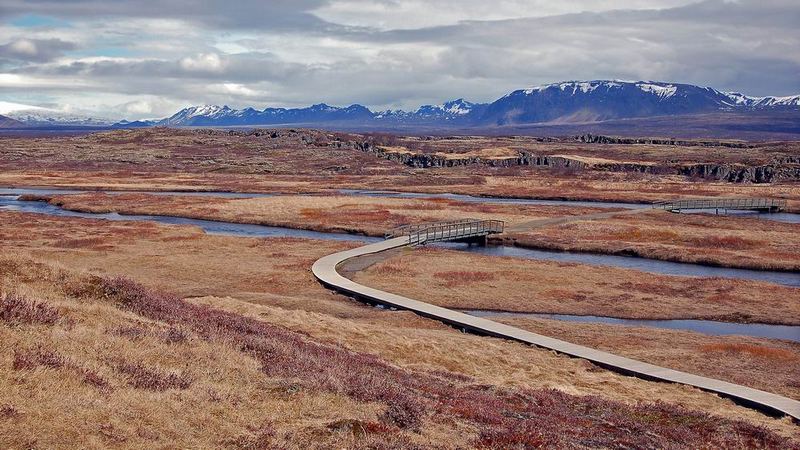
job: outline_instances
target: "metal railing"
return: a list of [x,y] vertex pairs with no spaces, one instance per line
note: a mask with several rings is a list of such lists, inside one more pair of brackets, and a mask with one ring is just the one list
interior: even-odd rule
[[390,238],[402,236],[408,236],[409,240],[409,245],[419,245],[434,242],[450,241],[466,239],[473,237],[502,233],[504,229],[504,222],[497,220],[464,219],[460,220],[422,224],[407,225],[399,227],[386,234],[385,238]]
[[705,199],[690,199],[658,202],[653,204],[653,208],[662,209],[669,211],[678,211],[686,209],[712,209],[735,210],[761,210],[778,212],[786,208],[786,200],[780,199],[758,198],[707,198]]

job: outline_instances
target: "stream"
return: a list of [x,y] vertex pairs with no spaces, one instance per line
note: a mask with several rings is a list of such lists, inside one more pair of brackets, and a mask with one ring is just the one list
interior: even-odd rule
[[[501,256],[537,260],[544,260],[626,268],[653,273],[678,276],[717,277],[756,280],[800,288],[800,273],[725,268],[623,256],[570,252],[560,252],[501,246],[489,246],[483,247],[457,243],[440,243],[435,245],[444,248],[493,256]],[[47,189],[4,189],[0,190],[0,210],[34,213],[63,217],[73,217],[119,221],[152,221],[164,224],[197,226],[208,234],[247,237],[294,237],[310,239],[359,241],[367,243],[378,242],[380,238],[341,233],[320,232],[307,230],[157,215],[123,215],[116,213],[90,213],[71,211],[43,202],[18,200],[20,194],[30,194],[77,193],[86,191],[70,191]],[[464,311],[470,314],[486,317],[532,317],[581,322],[594,322],[635,326],[644,326],[695,331],[715,335],[738,334],[759,337],[786,339],[800,342],[800,326],[731,323],[702,320],[639,320],[592,316],[581,316],[484,311]],[[172,193],[162,192],[161,195],[177,194],[184,195],[242,197],[267,196],[271,194],[209,193],[205,192],[185,193]]]
[[650,327],[698,332],[709,335],[741,335],[774,339],[783,339],[800,343],[800,326],[792,325],[778,325],[754,323],[738,323],[691,319],[648,320],[642,319],[627,319],[599,316],[583,315],[527,313],[481,310],[460,310],[460,311],[474,316],[492,319],[497,318],[521,318],[544,319],[584,323],[597,323],[639,327]]

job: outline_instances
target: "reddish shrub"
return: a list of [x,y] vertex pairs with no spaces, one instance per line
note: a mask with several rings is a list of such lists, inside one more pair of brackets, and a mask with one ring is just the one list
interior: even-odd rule
[[[102,282],[105,294],[123,307],[146,317],[189,329],[205,338],[232,342],[261,363],[261,370],[268,376],[289,380],[298,388],[327,391],[348,396],[360,401],[380,402],[388,406],[378,423],[366,423],[367,437],[356,444],[364,448],[415,448],[399,430],[417,428],[427,416],[439,423],[451,422],[455,419],[471,423],[481,432],[474,447],[493,448],[574,447],[652,448],[705,447],[711,448],[752,447],[797,448],[792,442],[764,429],[739,421],[724,419],[666,404],[628,405],[595,397],[578,397],[554,390],[516,390],[470,384],[468,378],[462,381],[423,372],[398,368],[372,355],[353,352],[337,346],[316,343],[298,333],[261,321],[199,305],[192,305],[176,297],[153,292],[127,279],[118,278]],[[131,367],[130,372],[139,373],[149,383],[157,383],[146,369]]]
[[18,415],[19,411],[11,405],[7,404],[2,404],[0,407],[0,419],[12,418]]
[[59,369],[63,368],[76,371],[83,377],[83,382],[94,387],[105,391],[110,390],[110,385],[103,377],[93,370],[82,367],[68,358],[54,351],[45,349],[40,346],[33,349],[25,350],[15,350],[12,366],[13,370],[30,370],[40,367],[45,367],[55,369]]
[[99,374],[91,369],[81,368],[80,371],[83,376],[83,381],[87,384],[97,388],[104,391],[110,391],[111,388],[108,382]]
[[59,311],[43,302],[32,301],[13,293],[0,298],[0,321],[12,323],[39,324],[51,325],[57,322],[60,316]]
[[164,372],[158,369],[154,369],[148,368],[139,363],[127,363],[123,362],[116,365],[117,370],[128,376],[130,385],[136,388],[154,391],[164,391],[170,389],[186,389],[191,386],[192,381],[189,377],[182,373],[168,372]]
[[111,333],[117,336],[126,338],[132,341],[135,341],[140,339],[144,336],[148,334],[147,330],[139,326],[126,326],[114,329]]
[[95,237],[97,238],[86,238],[68,239],[59,241],[54,245],[57,247],[69,249],[91,249],[95,250],[110,249],[114,247],[103,238]]
[[38,347],[30,350],[14,350],[14,357],[12,367],[15,370],[29,370],[41,366],[51,368],[62,368],[67,364],[67,360],[62,356],[55,352]]
[[185,331],[181,329],[173,327],[171,327],[166,331],[164,332],[163,337],[165,341],[170,344],[181,343],[187,341],[190,335]]

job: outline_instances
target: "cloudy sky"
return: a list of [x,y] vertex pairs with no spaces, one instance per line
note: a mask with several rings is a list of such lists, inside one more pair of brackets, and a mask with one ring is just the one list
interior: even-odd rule
[[698,84],[755,95],[800,94],[800,0],[334,0],[240,0],[236,1],[142,0],[134,2],[103,0],[0,0],[0,100],[103,115],[110,118],[162,117],[188,105],[211,103],[235,107],[300,106],[321,102],[337,105],[359,103],[374,109],[415,107],[459,97],[474,101],[490,101],[515,89],[557,81],[593,79],[658,80]]

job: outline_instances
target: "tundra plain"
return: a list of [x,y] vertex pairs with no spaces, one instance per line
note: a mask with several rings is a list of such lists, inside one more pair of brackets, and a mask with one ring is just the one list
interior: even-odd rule
[[[545,350],[492,338],[470,335],[407,312],[377,309],[323,288],[313,277],[309,267],[319,257],[360,244],[356,241],[215,236],[191,226],[64,217],[0,210],[0,343],[0,441],[10,447],[60,447],[83,440],[93,447],[374,448],[687,447],[797,448],[800,432],[790,419],[772,417],[687,386],[639,380]],[[225,131],[148,129],[66,137],[0,138],[0,186],[41,186],[95,190],[264,192],[278,195],[258,198],[197,197],[136,192],[29,195],[24,198],[75,211],[165,215],[374,236],[402,224],[472,217],[506,221],[509,230],[494,243],[566,250],[636,254],[645,258],[796,272],[799,225],[751,218],[680,214],[615,207],[498,204],[445,198],[394,198],[347,195],[346,189],[646,203],[673,197],[734,196],[785,198],[793,211],[800,211],[800,185],[795,177],[798,143],[689,142],[673,143],[581,142],[575,139],[457,137],[448,139],[331,133],[309,130]],[[800,289],[755,281],[658,275],[626,269],[494,257],[425,247],[400,251],[347,271],[349,276],[364,284],[451,308],[599,315],[634,318],[699,318],[719,321],[799,324]],[[790,341],[530,319],[499,319],[532,331],[677,369],[730,381],[799,399],[800,346]],[[550,158],[548,164],[519,164],[522,155]]]

